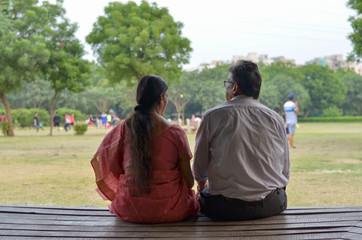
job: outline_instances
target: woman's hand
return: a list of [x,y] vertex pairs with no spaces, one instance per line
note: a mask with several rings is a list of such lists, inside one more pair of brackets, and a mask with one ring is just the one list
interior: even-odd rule
[[186,158],[184,159],[180,159],[179,162],[179,167],[183,176],[183,177],[185,180],[188,188],[192,188],[194,184],[194,180],[193,175],[191,170],[190,161],[190,160]]

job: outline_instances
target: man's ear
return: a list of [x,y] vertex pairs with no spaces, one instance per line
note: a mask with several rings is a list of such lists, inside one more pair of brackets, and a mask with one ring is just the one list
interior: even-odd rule
[[236,84],[233,84],[232,92],[234,96],[238,95],[239,93],[240,88],[237,82],[234,83]]

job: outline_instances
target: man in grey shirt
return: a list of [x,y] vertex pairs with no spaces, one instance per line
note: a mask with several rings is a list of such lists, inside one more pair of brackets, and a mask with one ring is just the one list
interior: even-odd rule
[[249,61],[240,61],[229,69],[229,75],[228,80],[224,82],[227,102],[209,110],[204,115],[196,136],[196,141],[193,170],[200,194],[201,211],[213,219],[220,220],[248,220],[266,217],[278,214],[287,208],[287,198],[285,190],[289,180],[289,171],[290,165],[288,143],[283,120],[277,113],[255,100],[259,97],[262,80],[257,65]]

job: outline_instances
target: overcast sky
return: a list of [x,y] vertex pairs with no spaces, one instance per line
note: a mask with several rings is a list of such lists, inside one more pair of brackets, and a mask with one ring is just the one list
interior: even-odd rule
[[[255,52],[259,54],[266,54],[270,57],[283,56],[289,59],[294,59],[297,64],[302,64],[311,59],[330,55],[341,54],[346,58],[347,54],[352,51],[352,45],[346,36],[353,31],[347,18],[356,12],[346,7],[346,0],[255,0],[251,1],[239,0],[157,0],[152,2],[156,2],[158,6],[168,8],[175,21],[181,21],[184,25],[182,32],[183,36],[190,39],[193,50],[189,64],[183,66],[186,68],[195,67],[204,62],[210,62],[214,60],[230,60],[235,55],[246,55],[250,52]],[[79,26],[77,35],[84,43],[88,53],[87,58],[93,59],[91,48],[85,43],[85,36],[89,34],[98,16],[103,15],[103,9],[111,0],[64,0],[64,6],[67,12],[66,16],[73,22],[77,22]]]

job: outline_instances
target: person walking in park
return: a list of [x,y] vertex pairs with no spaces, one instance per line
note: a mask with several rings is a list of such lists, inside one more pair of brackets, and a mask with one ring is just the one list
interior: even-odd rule
[[91,129],[92,127],[93,129],[94,124],[93,119],[93,117],[91,113],[88,120],[88,123]]
[[117,121],[121,120],[115,115],[113,115],[112,120],[112,127],[115,127],[117,125]]
[[35,112],[34,117],[34,121],[33,125],[35,129],[36,127],[37,133],[39,131],[40,125],[39,119],[38,116],[38,112]]
[[64,128],[66,132],[71,128],[71,116],[66,113],[65,114],[65,123]]
[[295,133],[295,129],[297,122],[297,115],[299,112],[298,101],[295,101],[295,97],[293,92],[291,92],[288,96],[288,101],[284,104],[284,108],[285,122],[287,129],[287,134],[290,145],[290,148],[294,149],[295,147],[293,138]]
[[[7,119],[5,113],[2,113],[0,117],[0,129],[2,130],[4,128],[3,123],[5,124],[7,121]],[[7,136],[7,131],[4,131],[5,136]]]
[[0,122],[6,122],[7,120],[5,113],[2,113],[0,117]]
[[70,119],[71,123],[70,121],[71,125],[71,127],[73,127],[75,122],[75,119],[74,114],[71,114]]
[[107,121],[106,125],[107,123],[106,127],[109,128],[111,126],[112,122],[112,115],[108,114],[107,115]]
[[53,118],[53,122],[55,128],[56,126],[59,132],[60,124],[60,116],[56,110],[56,113]]
[[102,126],[103,127],[106,129],[107,120],[107,116],[104,111],[103,113],[102,111],[102,115],[101,113],[100,118]]
[[249,61],[241,61],[230,67],[228,79],[224,81],[226,100],[227,102],[205,112],[196,136],[195,152],[193,168],[200,200],[201,211],[214,220],[249,220],[267,217],[278,214],[287,208],[287,196],[285,190],[289,180],[289,171],[290,165],[288,143],[282,117],[277,113],[258,102],[262,79],[256,64]]
[[94,170],[100,195],[111,201],[110,211],[125,221],[151,223],[180,221],[190,216],[196,216],[199,210],[199,206],[195,193],[192,189],[194,180],[191,170],[190,162],[192,155],[186,135],[183,129],[177,125],[172,124],[162,117],[168,101],[167,84],[158,76],[149,75],[143,77],[139,82],[137,89],[137,104],[132,115],[114,128],[107,134],[91,162]]

